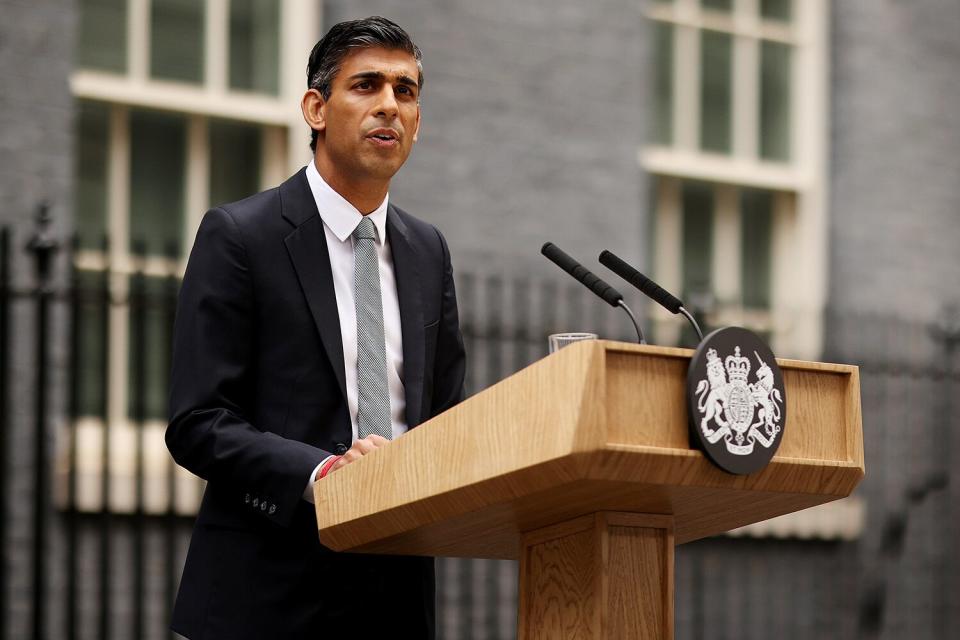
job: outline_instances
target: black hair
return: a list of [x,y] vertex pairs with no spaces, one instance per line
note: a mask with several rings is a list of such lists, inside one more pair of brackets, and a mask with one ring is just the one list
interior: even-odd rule
[[[321,40],[316,43],[310,55],[307,67],[307,88],[318,90],[325,100],[329,100],[333,81],[339,71],[344,59],[351,49],[359,48],[378,47],[401,50],[415,57],[418,69],[418,85],[421,89],[423,85],[422,57],[421,50],[413,42],[407,32],[394,22],[378,15],[363,19],[341,22],[333,26]],[[310,144],[311,150],[316,151],[318,132],[313,129]]]

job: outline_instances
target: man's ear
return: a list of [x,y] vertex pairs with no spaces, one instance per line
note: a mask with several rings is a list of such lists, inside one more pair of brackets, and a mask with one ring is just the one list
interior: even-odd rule
[[414,143],[418,141],[418,135],[420,130],[421,120],[421,111],[419,105],[417,107],[417,113],[416,126],[413,135],[412,139]]
[[305,121],[311,129],[320,132],[325,131],[325,109],[326,103],[318,89],[309,89],[304,94],[301,101],[301,109]]

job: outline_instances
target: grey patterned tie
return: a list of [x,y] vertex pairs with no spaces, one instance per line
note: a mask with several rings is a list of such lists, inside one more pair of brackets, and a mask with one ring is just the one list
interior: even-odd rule
[[357,333],[358,433],[359,439],[371,434],[377,434],[387,439],[392,437],[383,318],[377,252],[375,244],[375,228],[372,220],[364,216],[353,233],[355,254],[354,291],[355,297]]

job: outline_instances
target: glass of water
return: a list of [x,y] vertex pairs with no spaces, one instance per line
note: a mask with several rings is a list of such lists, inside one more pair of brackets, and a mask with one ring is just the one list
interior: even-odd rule
[[560,349],[575,342],[586,340],[594,340],[598,339],[598,335],[594,333],[578,332],[570,332],[568,333],[562,333],[552,334],[548,336],[549,348],[549,353],[554,353]]

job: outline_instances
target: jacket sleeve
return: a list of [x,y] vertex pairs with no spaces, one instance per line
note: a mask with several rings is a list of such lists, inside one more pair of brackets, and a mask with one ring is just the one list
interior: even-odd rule
[[466,358],[463,340],[459,325],[458,311],[452,266],[448,247],[442,234],[437,230],[442,250],[443,274],[441,317],[439,323],[436,354],[434,361],[434,390],[431,409],[431,417],[435,416],[464,400],[464,383],[466,368]]
[[[211,483],[236,487],[238,509],[249,508],[281,525],[288,525],[314,467],[329,454],[305,443],[283,438],[267,430],[270,426],[252,424],[257,341],[255,295],[249,261],[238,224],[225,209],[214,208],[203,217],[187,267],[179,296],[174,330],[167,446],[177,463]],[[251,495],[260,499],[254,509]]]

